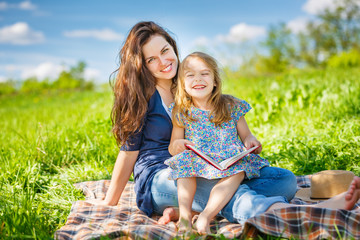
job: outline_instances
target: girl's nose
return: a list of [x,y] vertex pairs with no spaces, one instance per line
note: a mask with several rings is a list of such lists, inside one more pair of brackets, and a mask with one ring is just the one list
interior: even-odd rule
[[194,77],[195,82],[196,81],[200,81],[201,79],[201,75],[199,74],[195,74]]

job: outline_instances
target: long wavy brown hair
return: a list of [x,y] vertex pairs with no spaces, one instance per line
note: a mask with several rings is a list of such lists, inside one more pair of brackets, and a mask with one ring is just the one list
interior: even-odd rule
[[[112,125],[113,125],[112,131],[118,144],[121,145],[125,144],[130,136],[140,131],[142,126],[144,117],[148,107],[148,101],[155,91],[156,80],[146,66],[142,48],[149,40],[153,35],[160,35],[172,46],[178,59],[178,49],[175,41],[166,30],[157,24],[151,21],[140,22],[133,26],[129,33],[127,38],[119,54],[120,63],[119,68],[115,71],[116,75],[115,84],[113,84],[114,98],[114,102],[111,114]],[[173,89],[176,83],[176,75],[173,80]]]
[[173,123],[177,126],[184,127],[183,117],[190,121],[194,121],[197,120],[193,118],[191,112],[191,108],[194,104],[191,96],[186,92],[185,87],[185,72],[187,68],[189,59],[193,58],[197,58],[202,61],[212,72],[214,76],[214,88],[211,94],[209,101],[213,107],[209,115],[214,117],[209,119],[217,126],[219,126],[223,123],[231,120],[231,108],[234,106],[235,98],[229,95],[222,94],[222,82],[218,65],[215,59],[209,55],[205,53],[201,52],[195,52],[190,54],[184,59],[180,65],[178,73],[177,88],[175,96],[175,104],[174,108],[172,112],[173,119]]

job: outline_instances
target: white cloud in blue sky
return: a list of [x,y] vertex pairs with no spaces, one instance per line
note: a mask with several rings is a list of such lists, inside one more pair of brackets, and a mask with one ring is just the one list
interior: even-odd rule
[[43,33],[39,31],[36,31],[30,28],[28,24],[25,22],[18,22],[14,24],[9,26],[5,26],[1,28],[0,29],[0,44],[26,45],[35,44],[41,43],[45,41],[45,37]]
[[294,33],[296,33],[296,34],[301,32],[305,32],[306,30],[306,26],[308,22],[309,19],[305,17],[301,17],[294,19],[288,22],[286,26]]
[[13,9],[28,10],[35,10],[37,7],[30,1],[24,1],[22,2],[17,3],[7,2],[0,2],[0,11],[3,10]]
[[72,38],[92,38],[104,41],[121,41],[125,38],[124,37],[123,35],[112,30],[107,28],[103,28],[105,29],[100,29],[80,30],[64,31],[64,36]]
[[231,27],[229,32],[225,35],[219,35],[216,37],[218,41],[222,42],[235,43],[241,42],[258,38],[259,37],[264,36],[266,33],[266,28],[261,26],[252,26],[245,23],[240,23]]
[[316,14],[320,13],[325,9],[334,10],[336,5],[335,4],[335,0],[309,0],[304,4],[302,9],[306,12],[312,14]]
[[[0,81],[9,78],[17,79],[35,76],[41,79],[47,77],[55,77],[63,69],[84,60],[87,64],[85,75],[89,78],[97,79],[102,82],[106,82],[110,74],[117,66],[117,55],[128,32],[135,23],[142,20],[153,20],[171,31],[177,41],[182,58],[194,50],[201,50],[205,48],[213,48],[222,49],[223,44],[239,45],[259,41],[265,37],[268,26],[282,22],[295,32],[303,31],[306,23],[312,16],[327,7],[332,7],[335,0],[258,0],[248,1],[230,0],[220,1],[216,0],[148,1],[144,0],[130,1],[109,0],[103,1],[75,0],[50,1],[46,0],[22,0],[0,1]],[[224,51],[219,59],[223,66],[229,62],[241,63],[242,59],[241,53],[231,57],[231,52]]]

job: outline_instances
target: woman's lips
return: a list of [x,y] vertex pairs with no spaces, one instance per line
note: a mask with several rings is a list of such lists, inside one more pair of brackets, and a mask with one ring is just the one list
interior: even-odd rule
[[161,72],[166,73],[171,71],[172,69],[172,63],[168,65],[165,69],[161,70]]

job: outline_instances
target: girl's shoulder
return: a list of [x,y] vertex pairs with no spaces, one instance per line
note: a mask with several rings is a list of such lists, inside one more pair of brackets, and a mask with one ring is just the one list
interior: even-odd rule
[[237,98],[233,96],[228,95],[228,99],[229,99],[228,103],[231,110],[231,114],[233,119],[234,117],[237,122],[239,120],[241,116],[243,116],[248,112],[250,111],[252,107],[251,107],[249,103],[244,100]]
[[225,95],[228,100],[228,103],[232,111],[241,110],[250,110],[251,108],[250,104],[244,100],[238,98],[231,95]]

